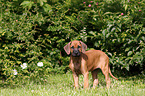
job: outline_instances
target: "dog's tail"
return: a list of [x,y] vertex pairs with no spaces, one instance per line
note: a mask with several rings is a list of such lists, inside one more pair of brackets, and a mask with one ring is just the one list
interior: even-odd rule
[[111,72],[110,68],[109,67],[109,72],[111,76],[112,77],[117,80],[119,79],[115,77],[114,77]]

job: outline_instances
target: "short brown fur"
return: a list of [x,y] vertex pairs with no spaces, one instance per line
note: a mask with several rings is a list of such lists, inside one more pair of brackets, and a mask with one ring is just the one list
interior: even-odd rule
[[[103,52],[99,50],[90,50],[85,52],[86,48],[87,50],[87,45],[80,41],[74,40],[76,41],[69,42],[65,47],[64,45],[64,49],[68,55],[69,54],[71,53],[70,58],[70,62],[69,66],[73,73],[74,83],[75,88],[79,88],[79,74],[83,74],[84,78],[84,88],[88,88],[89,86],[88,80],[89,76],[89,71],[91,71],[93,79],[93,88],[94,88],[98,85],[99,81],[98,82],[97,73],[99,71],[94,69],[100,68],[105,76],[106,82],[106,87],[109,88],[111,82],[110,80],[109,73],[114,79],[118,80],[117,78],[113,76],[110,70],[109,61],[109,59],[107,55]],[[74,51],[74,49],[78,49],[79,53],[80,51],[80,56],[76,56],[78,57],[72,55],[72,54]],[[80,48],[77,47],[80,46]]]

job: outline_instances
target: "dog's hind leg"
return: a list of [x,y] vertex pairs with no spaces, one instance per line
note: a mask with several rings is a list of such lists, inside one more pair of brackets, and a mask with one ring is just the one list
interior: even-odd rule
[[109,74],[109,69],[108,64],[102,68],[101,69],[103,74],[104,74],[106,82],[106,87],[109,88],[111,83],[110,77]]
[[95,90],[95,88],[99,83],[97,76],[97,74],[99,70],[97,69],[94,70],[90,73],[92,73],[93,83],[93,87]]

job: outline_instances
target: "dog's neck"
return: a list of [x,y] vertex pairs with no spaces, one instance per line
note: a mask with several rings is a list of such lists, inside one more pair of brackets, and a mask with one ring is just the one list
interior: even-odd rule
[[81,57],[81,55],[77,57],[71,55],[70,58],[74,67],[74,70],[77,70],[78,73],[81,66],[82,55]]
[[79,56],[75,56],[71,55],[70,58],[71,60],[72,58],[73,64],[79,64],[80,63],[82,59],[80,58],[82,58],[82,54]]

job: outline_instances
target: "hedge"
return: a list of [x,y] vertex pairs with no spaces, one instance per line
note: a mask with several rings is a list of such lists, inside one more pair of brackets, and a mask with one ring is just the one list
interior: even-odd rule
[[63,48],[69,41],[75,40],[80,40],[87,44],[89,48],[86,50],[93,49],[102,50],[109,56],[111,68],[113,72],[118,72],[119,69],[121,74],[125,74],[129,73],[134,74],[135,72],[144,74],[145,62],[145,10],[144,8],[145,4],[144,0],[84,0],[45,0],[0,0],[1,7],[1,11],[0,18],[1,22],[0,31],[0,53],[0,74],[1,74],[0,78],[4,79],[5,83],[9,83],[14,84],[20,80],[18,79],[30,79],[35,80],[36,77],[38,81],[46,81],[47,74],[54,73],[64,73],[68,71],[69,58],[64,51]]

